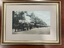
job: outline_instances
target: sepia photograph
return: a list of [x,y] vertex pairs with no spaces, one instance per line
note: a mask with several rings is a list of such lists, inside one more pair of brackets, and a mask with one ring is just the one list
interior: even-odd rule
[[50,34],[50,12],[48,11],[12,11],[12,33],[16,34],[15,33],[29,34]]

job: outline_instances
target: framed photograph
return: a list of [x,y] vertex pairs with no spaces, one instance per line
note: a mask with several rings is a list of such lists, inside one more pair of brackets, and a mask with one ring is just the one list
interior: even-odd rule
[[22,45],[20,44],[25,45],[46,45],[44,44],[49,45],[55,44],[54,45],[58,44],[56,45],[60,44],[60,36],[61,32],[60,34],[61,30],[61,13],[60,15],[61,9],[61,2],[59,1],[27,1],[25,2],[3,2],[3,6],[2,19],[2,41],[1,39],[2,44],[9,44],[16,45],[14,44],[19,45],[19,44]]

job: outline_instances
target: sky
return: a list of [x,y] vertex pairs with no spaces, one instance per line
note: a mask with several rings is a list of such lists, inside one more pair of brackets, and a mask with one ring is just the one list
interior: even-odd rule
[[49,26],[50,26],[50,12],[48,11],[28,11],[29,14],[33,12],[35,15],[36,16],[42,20]]

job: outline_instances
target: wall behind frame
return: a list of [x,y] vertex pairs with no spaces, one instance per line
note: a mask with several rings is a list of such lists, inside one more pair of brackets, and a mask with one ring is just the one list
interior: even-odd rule
[[[32,45],[28,46],[29,45],[21,45],[15,46],[16,45],[11,46],[13,45],[7,45],[9,46],[5,45],[5,46],[0,44],[0,48],[64,48],[64,0],[46,0],[49,1],[61,1],[61,39],[62,45],[41,45],[37,46],[36,44],[36,46]],[[2,5],[0,3],[0,36],[1,34],[1,16],[2,18],[1,13],[2,13],[1,8]],[[1,0],[4,1],[32,1],[30,0]],[[0,38],[0,43],[1,41],[1,36]],[[37,0],[35,0],[35,1],[36,1]]]

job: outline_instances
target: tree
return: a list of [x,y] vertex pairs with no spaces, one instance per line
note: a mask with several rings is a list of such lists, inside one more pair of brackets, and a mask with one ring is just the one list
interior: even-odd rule
[[24,20],[25,20],[25,19],[24,15],[23,17],[24,13],[22,10],[20,13],[19,11],[18,17],[19,15],[19,19]]

